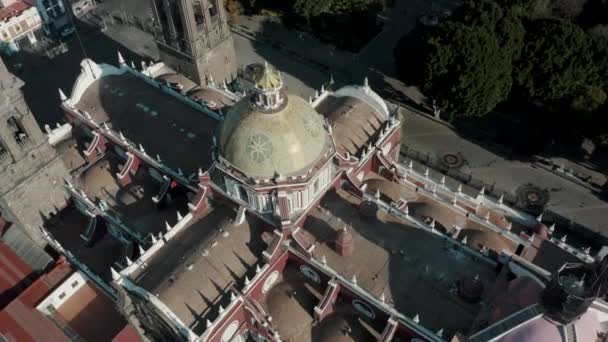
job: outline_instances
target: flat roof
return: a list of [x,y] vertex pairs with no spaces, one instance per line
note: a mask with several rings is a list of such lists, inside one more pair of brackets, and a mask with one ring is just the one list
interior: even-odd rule
[[[134,276],[138,284],[157,296],[187,325],[191,326],[196,333],[203,333],[207,314],[216,315],[215,307],[220,304],[226,306],[229,300],[229,287],[236,282],[240,282],[245,275],[254,272],[255,267],[272,238],[272,233],[264,231],[262,222],[248,215],[246,221],[239,225],[231,225],[235,212],[231,209],[224,206],[210,210],[200,219],[167,243],[152,260],[147,262],[148,266],[141,274]],[[229,234],[223,234],[219,232],[220,227]]]
[[335,311],[320,322],[314,322],[314,307],[318,305],[323,298],[323,294],[313,287],[298,268],[288,263],[281,275],[265,295],[260,303],[264,309],[272,318],[273,323],[279,331],[281,338],[287,341],[294,342],[325,341],[376,341],[381,333],[375,330],[357,315],[353,314],[352,304],[339,295],[335,303]]
[[136,144],[142,144],[148,154],[152,156],[158,154],[167,165],[176,170],[179,166],[186,174],[194,172],[200,167],[207,169],[211,163],[212,136],[218,122],[204,113],[195,109],[184,102],[147,83],[131,74],[126,73],[121,75],[114,75],[102,77],[91,84],[83,94],[79,102],[75,105],[78,109],[88,112],[97,123],[107,122],[114,130],[123,132],[124,136]]
[[139,232],[146,237],[149,233],[156,234],[165,230],[165,221],[173,226],[177,221],[177,210],[184,214],[188,212],[186,196],[180,192],[171,192],[171,201],[158,208],[151,199],[160,191],[161,183],[150,176],[144,168],[140,168],[138,172],[132,176],[133,182],[123,188],[118,184],[115,178],[118,171],[118,163],[122,161],[110,153],[83,171],[75,182],[77,188],[82,189],[92,201],[104,200],[109,206],[108,212],[119,218],[130,228]]
[[68,206],[60,211],[45,224],[45,229],[67,250],[74,254],[75,257],[89,268],[96,274],[108,281],[112,279],[110,268],[117,262],[125,262],[124,258],[125,249],[122,243],[107,232],[100,237],[96,239],[92,245],[87,245],[79,236],[86,230],[89,220],[89,218],[83,214],[74,206]]
[[[364,219],[360,214],[358,208],[361,200],[340,189],[326,195],[319,207],[312,210],[304,225],[305,230],[310,239],[317,242],[317,247],[314,251],[315,258],[326,256],[328,265],[344,276],[349,278],[356,274],[359,285],[377,297],[384,293],[387,301],[395,306],[395,309],[410,317],[418,314],[422,325],[432,330],[444,329],[444,336],[451,336],[458,331],[467,332],[481,308],[480,304],[471,304],[460,299],[456,293],[456,285],[466,277],[472,278],[478,275],[486,290],[491,289],[496,278],[496,274],[491,264],[474,260],[465,252],[453,248],[451,243],[428,232],[414,227],[382,210],[379,211],[376,219]],[[334,239],[346,224],[350,225],[354,241],[355,251],[351,257],[342,257],[334,251]]]
[[[72,329],[82,338],[86,341],[109,341],[120,332],[127,323],[125,319],[118,313],[114,306],[115,305],[110,299],[91,284],[86,283],[72,295],[61,305],[56,309],[57,313],[68,325]],[[103,317],[103,324],[92,324],[96,321]]]
[[27,278],[31,278],[33,271],[29,265],[20,258],[6,245],[0,241],[0,260],[3,260],[0,264],[0,309],[3,308],[19,295],[20,292],[27,282]]

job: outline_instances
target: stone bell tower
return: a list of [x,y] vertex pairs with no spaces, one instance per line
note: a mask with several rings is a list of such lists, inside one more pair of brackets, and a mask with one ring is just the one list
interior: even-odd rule
[[229,79],[236,70],[236,59],[232,35],[228,23],[228,17],[223,4],[223,0],[151,0],[153,12],[156,22],[156,40],[162,61],[168,66],[199,84],[203,84],[211,76],[216,83]]
[[0,222],[5,221],[12,222],[21,227],[39,244],[44,244],[39,228],[43,222],[43,217],[53,214],[59,209],[65,206],[66,202],[63,186],[63,178],[68,176],[67,170],[62,160],[53,148],[49,145],[46,137],[42,132],[25,102],[21,89],[23,81],[11,74],[0,58]]

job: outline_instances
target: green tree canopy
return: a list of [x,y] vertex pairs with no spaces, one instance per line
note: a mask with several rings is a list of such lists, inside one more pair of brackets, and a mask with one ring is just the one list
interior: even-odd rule
[[381,1],[375,0],[296,0],[292,0],[292,7],[295,13],[308,19],[319,16],[319,15],[330,12],[335,13],[343,13],[362,12],[367,10],[372,6],[378,6]]
[[506,99],[511,89],[511,58],[507,52],[501,49],[500,40],[493,30],[481,25],[467,26],[461,23],[450,22],[440,26],[436,32],[436,35],[427,42],[430,53],[427,57],[425,72],[424,89],[438,98],[441,105],[448,110],[451,116],[478,116],[483,115],[494,109],[496,105]]
[[[515,11],[505,10],[492,1],[469,1],[458,10],[451,19],[419,35],[420,39],[412,38],[405,38],[396,49],[396,58],[410,64],[398,68],[401,74],[412,73],[405,79],[420,84],[427,94],[438,99],[441,106],[446,109],[451,119],[458,116],[481,116],[493,110],[497,105],[508,97],[512,84],[512,63],[521,53],[523,44],[524,28]],[[406,44],[415,43],[413,48],[407,49]]]
[[530,23],[527,30],[526,44],[522,53],[522,57],[516,67],[516,82],[522,94],[530,100],[547,105],[556,104],[560,100],[571,97],[576,91],[587,85],[594,85],[598,84],[599,79],[594,61],[589,39],[583,30],[569,21],[553,19],[538,19]]

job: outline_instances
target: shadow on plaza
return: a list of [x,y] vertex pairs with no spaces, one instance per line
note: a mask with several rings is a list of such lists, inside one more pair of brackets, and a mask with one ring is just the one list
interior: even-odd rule
[[26,101],[41,128],[46,124],[53,126],[55,123],[63,121],[63,114],[61,110],[58,89],[61,88],[68,97],[76,80],[81,71],[80,64],[86,56],[98,63],[107,63],[117,65],[117,51],[120,51],[127,60],[133,60],[138,65],[142,57],[133,52],[130,48],[122,45],[108,37],[97,27],[85,22],[75,19],[85,52],[81,47],[75,34],[66,39],[65,43],[69,51],[49,59],[45,54],[45,48],[42,43],[34,50],[23,50],[11,56],[3,57],[5,63],[10,71],[25,82],[22,90]]

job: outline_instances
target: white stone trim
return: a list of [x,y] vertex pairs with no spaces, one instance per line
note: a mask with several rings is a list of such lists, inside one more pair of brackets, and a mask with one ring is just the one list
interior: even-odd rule
[[127,277],[121,277],[115,281],[119,285],[130,291],[137,293],[140,296],[146,299],[160,311],[177,329],[187,341],[194,342],[199,342],[200,338],[185,324],[181,320],[173,311],[160,300],[143,288],[136,285]]
[[98,64],[90,59],[83,59],[80,64],[81,72],[77,78],[71,92],[70,98],[65,101],[68,105],[73,106],[80,101],[86,90],[98,79],[106,76],[117,75],[123,75],[126,71],[126,67],[119,68],[106,64]]
[[61,285],[52,292],[41,302],[36,306],[37,310],[47,315],[51,314],[50,313],[47,307],[51,306],[56,309],[57,309],[62,305],[76,293],[80,289],[88,282],[80,271],[75,271],[72,275],[62,282]]
[[139,269],[144,269],[148,267],[147,262],[167,243],[174,237],[189,226],[191,221],[194,217],[192,213],[188,213],[188,214],[182,217],[169,231],[164,233],[163,236],[164,239],[159,239],[147,250],[136,260],[130,265],[120,271],[120,274],[124,276],[128,276],[132,274]]
[[377,93],[370,89],[366,91],[364,87],[360,86],[353,85],[349,85],[341,88],[337,90],[334,94],[338,97],[353,97],[358,99],[364,102],[369,105],[377,111],[382,114],[388,119],[390,112],[386,103]]

